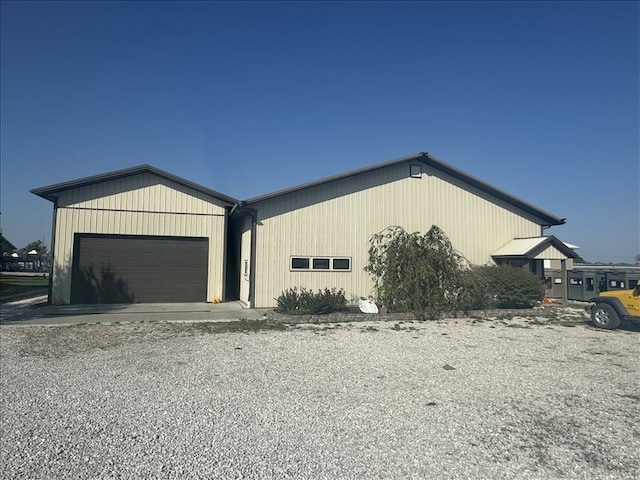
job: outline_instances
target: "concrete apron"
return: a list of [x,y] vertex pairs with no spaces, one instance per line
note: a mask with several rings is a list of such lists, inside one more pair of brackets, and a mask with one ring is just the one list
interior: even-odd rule
[[2,304],[0,308],[0,325],[64,325],[86,323],[105,323],[149,321],[215,321],[219,322],[245,320],[255,320],[264,318],[265,310],[258,310],[246,309],[241,302],[227,302],[218,304],[200,303],[179,303],[96,305],[40,305],[47,300],[45,296],[24,301]]

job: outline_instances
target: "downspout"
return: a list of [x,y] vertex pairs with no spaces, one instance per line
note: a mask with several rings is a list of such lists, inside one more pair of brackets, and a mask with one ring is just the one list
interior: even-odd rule
[[234,204],[232,208],[229,213],[229,218],[233,215],[235,211],[239,209],[243,204],[245,202],[239,202],[235,204]]
[[256,260],[257,243],[256,239],[257,229],[257,210],[254,208],[249,209],[251,217],[251,234],[250,257],[250,267],[249,290],[249,295],[248,308],[255,308],[255,282]]

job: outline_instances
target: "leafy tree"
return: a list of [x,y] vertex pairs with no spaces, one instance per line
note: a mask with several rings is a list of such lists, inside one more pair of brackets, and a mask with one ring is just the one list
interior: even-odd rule
[[[47,247],[42,240],[37,240],[29,243],[24,247],[18,250],[17,252],[21,259],[25,261],[36,261],[39,267],[44,264],[49,263],[49,253]],[[35,249],[36,253],[35,258],[27,252],[34,251]]]
[[419,318],[435,318],[444,313],[456,310],[456,299],[460,286],[463,261],[463,257],[455,251],[446,234],[434,224],[424,236],[418,232],[408,233],[400,226],[392,226],[373,236],[370,241],[369,256],[365,270],[373,276],[379,302],[393,310],[411,311]]
[[30,251],[34,250],[39,253],[37,254],[43,256],[44,256],[48,254],[47,246],[46,246],[42,240],[37,240],[31,242],[25,246],[22,250],[26,253]]

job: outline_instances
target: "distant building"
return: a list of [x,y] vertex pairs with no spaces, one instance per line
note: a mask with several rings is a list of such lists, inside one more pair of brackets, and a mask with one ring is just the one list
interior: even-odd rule
[[374,295],[372,278],[362,269],[366,266],[370,237],[394,224],[411,231],[425,232],[433,225],[439,226],[449,237],[454,247],[474,264],[500,264],[521,266],[544,278],[543,260],[570,261],[579,256],[554,236],[544,236],[544,228],[564,224],[564,220],[464,172],[424,152],[241,201],[146,165],[35,189],[31,192],[53,202],[54,211],[52,275],[50,301],[69,303],[94,303],[210,301],[216,298],[240,300],[250,307],[274,307],[276,297],[284,290],[298,285],[312,290],[335,287],[345,289],[348,298]]
[[14,245],[1,234],[0,235],[0,256],[1,260],[0,267],[3,271],[7,269],[7,264],[12,263],[12,255],[17,249]]
[[583,264],[575,263],[571,269],[563,273],[558,263],[552,262],[545,270],[545,278],[548,298],[561,297],[565,288],[569,300],[587,301],[603,291],[633,289],[640,281],[640,266],[604,264]]

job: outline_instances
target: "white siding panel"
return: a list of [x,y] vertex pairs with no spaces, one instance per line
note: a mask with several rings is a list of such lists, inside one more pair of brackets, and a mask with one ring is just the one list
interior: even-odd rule
[[[284,289],[300,285],[315,290],[333,286],[345,289],[348,297],[368,296],[374,294],[372,281],[363,269],[367,261],[370,236],[389,226],[400,225],[410,232],[425,232],[433,225],[439,226],[449,237],[454,247],[474,264],[491,263],[491,253],[515,237],[535,236],[540,234],[540,226],[521,212],[515,212],[503,207],[479,192],[472,192],[456,184],[436,171],[425,172],[420,179],[409,178],[409,162],[374,171],[270,199],[258,204],[259,223],[257,227],[256,278],[256,306],[274,306],[274,300]],[[291,255],[320,256],[347,256],[352,258],[352,272],[289,272],[289,259]]]

